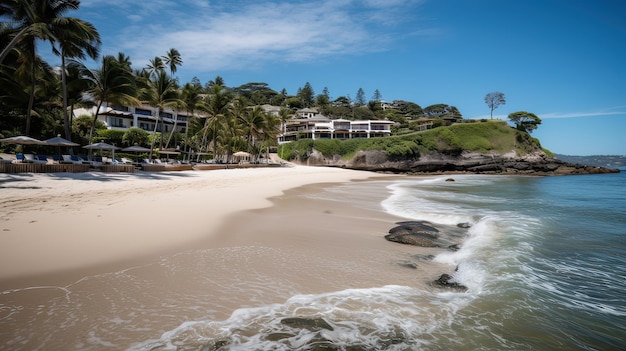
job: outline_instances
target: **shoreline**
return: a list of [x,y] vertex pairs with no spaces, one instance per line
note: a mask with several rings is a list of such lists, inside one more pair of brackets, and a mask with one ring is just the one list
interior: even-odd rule
[[296,166],[287,168],[223,170],[207,172],[190,171],[186,172],[131,174],[52,174],[0,175],[0,187],[3,193],[0,209],[4,214],[0,219],[0,233],[3,243],[0,249],[0,290],[19,288],[36,282],[69,284],[89,273],[103,273],[138,264],[167,253],[179,252],[213,236],[229,215],[243,211],[271,206],[269,198],[283,194],[287,190],[310,184],[347,182],[353,180],[383,177],[370,172],[313,167]]

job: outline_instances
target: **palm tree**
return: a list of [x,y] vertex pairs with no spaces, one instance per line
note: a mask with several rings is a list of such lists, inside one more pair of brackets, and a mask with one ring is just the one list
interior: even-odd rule
[[72,19],[64,22],[61,22],[55,30],[59,46],[59,49],[53,46],[53,51],[61,57],[61,74],[63,101],[64,130],[66,139],[71,140],[70,120],[68,110],[67,74],[66,67],[66,58],[83,59],[87,56],[95,60],[99,54],[99,47],[101,43],[99,34],[93,25],[79,19]]
[[[174,80],[163,70],[160,70],[151,75],[150,79],[146,81],[146,87],[142,90],[141,97],[141,101],[154,107],[156,107],[156,111],[155,115],[156,121],[152,139],[151,140],[151,149],[149,157],[152,158],[153,151],[159,120],[162,121],[161,114],[165,107],[174,107],[179,104],[183,103],[178,96],[178,90]],[[161,121],[161,137],[160,146],[162,149],[163,143],[163,124]]]
[[[18,31],[10,42],[0,53],[0,64],[17,45],[22,44],[22,53],[31,56],[30,62],[31,68],[31,95],[27,109],[26,134],[30,132],[31,115],[34,103],[35,87],[35,65],[36,47],[35,43],[36,39],[48,41],[53,45],[59,37],[72,38],[70,42],[76,43],[79,38],[87,38],[79,33],[73,33],[81,27],[77,22],[86,23],[75,18],[63,17],[68,10],[75,10],[79,8],[80,0],[4,0],[0,3],[0,16],[9,16],[16,25],[15,30]],[[69,29],[70,33],[62,34]]]
[[279,157],[283,158],[284,148],[284,144],[285,142],[284,137],[286,133],[286,122],[292,117],[290,109],[282,108],[279,111],[279,118],[281,122],[283,138],[283,142],[281,145],[281,156]]
[[181,93],[181,98],[184,102],[184,107],[187,112],[187,124],[185,130],[185,140],[184,151],[187,152],[188,142],[188,136],[189,128],[192,122],[192,119],[195,119],[195,112],[199,106],[202,99],[202,94],[201,96],[202,88],[200,85],[195,85],[190,83],[186,83],[183,87]]
[[131,70],[131,65],[132,65],[130,57],[125,54],[122,52],[118,52],[118,56],[116,60],[117,60],[119,64],[125,67],[129,70]]
[[243,114],[240,118],[240,122],[243,124],[245,132],[246,139],[248,146],[250,152],[256,149],[255,140],[261,138],[262,131],[265,126],[265,117],[266,113],[260,106],[256,106],[252,111],[248,110],[248,113]]
[[156,73],[160,71],[165,69],[165,65],[161,57],[156,56],[152,59],[150,59],[148,64],[146,68],[144,68],[144,72],[146,72],[148,76],[151,76]]
[[[97,102],[97,106],[93,121],[89,135],[89,143],[92,143],[94,128],[102,105],[106,102],[118,103],[122,105],[137,106],[142,103],[136,98],[137,90],[136,83],[131,71],[123,64],[121,64],[112,56],[108,55],[103,57],[101,67],[94,70],[90,70],[82,66],[83,77],[89,81],[91,86],[87,93]],[[83,65],[80,62],[74,61],[78,65]]]
[[264,127],[262,132],[263,139],[266,146],[266,159],[269,159],[269,145],[276,141],[276,137],[280,131],[280,120],[278,116],[269,113],[265,113]]
[[206,85],[206,89],[209,90],[213,88],[213,86],[218,85],[224,87],[225,87],[224,79],[220,76],[215,76],[217,77],[213,80],[210,80]]
[[171,48],[164,57],[163,55],[162,58],[163,59],[165,64],[169,67],[171,76],[173,77],[175,72],[177,71],[177,67],[182,65],[183,62],[180,54],[177,49],[173,48]]
[[212,129],[213,135],[212,139],[213,145],[213,157],[216,158],[217,144],[217,129],[219,120],[224,117],[227,112],[228,106],[231,101],[231,93],[222,86],[220,85],[214,85],[209,93],[206,97],[204,103],[200,106],[208,115],[205,121],[205,124],[203,130],[202,145],[206,145],[209,128]]

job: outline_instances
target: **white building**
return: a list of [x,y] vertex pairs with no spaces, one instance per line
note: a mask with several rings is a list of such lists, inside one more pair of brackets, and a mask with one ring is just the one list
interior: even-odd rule
[[[157,108],[148,105],[144,105],[137,107],[129,107],[112,105],[108,106],[104,102],[98,115],[98,120],[102,122],[108,129],[115,130],[126,130],[132,127],[137,127],[151,133],[155,130]],[[158,114],[161,118],[157,127],[156,125],[156,131],[169,133],[175,128],[177,132],[183,133],[187,130],[187,125],[190,114],[185,111],[180,111],[169,108],[166,108]],[[80,108],[73,111],[76,116],[86,115],[94,116],[96,111],[96,107],[88,109]],[[161,120],[163,123],[163,128],[161,128]]]
[[281,144],[305,138],[309,138],[314,140],[325,139],[341,139],[364,138],[385,137],[391,135],[391,126],[396,123],[386,120],[356,120],[336,119],[332,120],[318,113],[317,109],[302,109],[297,112],[297,118],[289,119],[285,124],[281,126],[281,133],[278,137],[278,143]]

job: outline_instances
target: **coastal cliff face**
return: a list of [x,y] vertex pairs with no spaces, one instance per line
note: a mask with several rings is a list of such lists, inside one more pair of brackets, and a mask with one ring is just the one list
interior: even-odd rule
[[314,149],[307,161],[307,165],[319,165],[340,167],[352,169],[394,173],[427,174],[468,173],[483,174],[508,174],[531,175],[562,175],[585,174],[619,173],[619,169],[613,169],[569,163],[549,156],[544,152],[539,150],[519,157],[515,151],[503,154],[484,154],[468,151],[464,151],[456,155],[436,151],[421,155],[417,159],[392,160],[387,156],[386,152],[381,150],[363,151],[357,152],[355,156],[348,160],[343,159],[337,155],[330,158],[323,155]]

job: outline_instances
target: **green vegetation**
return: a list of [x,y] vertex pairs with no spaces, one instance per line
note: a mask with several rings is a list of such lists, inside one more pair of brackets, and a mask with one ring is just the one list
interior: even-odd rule
[[505,121],[489,121],[473,123],[463,123],[440,127],[425,131],[384,138],[337,140],[302,140],[284,145],[284,158],[304,161],[314,148],[326,157],[332,157],[338,155],[345,159],[351,158],[360,150],[378,150],[385,151],[391,160],[409,160],[418,158],[421,154],[425,154],[435,151],[451,154],[458,154],[463,151],[473,151],[483,153],[505,153],[514,150],[519,154],[526,154],[537,150],[541,148],[539,141],[526,133],[512,128]]

